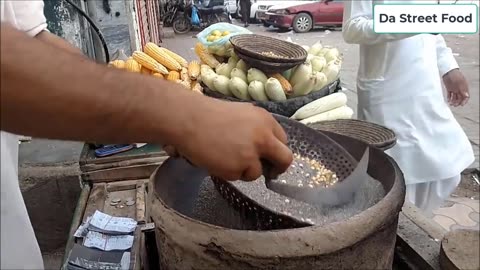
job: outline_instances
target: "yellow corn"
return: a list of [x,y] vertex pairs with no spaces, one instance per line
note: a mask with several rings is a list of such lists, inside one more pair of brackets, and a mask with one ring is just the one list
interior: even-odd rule
[[180,76],[179,72],[175,71],[171,71],[168,73],[167,80],[171,81],[175,81],[180,80]]
[[183,67],[187,67],[188,66],[188,62],[183,57],[168,49],[163,47],[159,47],[161,51],[162,50],[163,51],[176,61]]
[[160,73],[154,73],[152,74],[155,78],[156,77],[163,79],[164,79],[164,76]]
[[192,61],[188,66],[188,74],[192,81],[193,80],[197,80],[198,77],[200,73],[200,65],[198,61]]
[[285,94],[291,94],[293,90],[291,85],[290,83],[285,77],[278,73],[276,73],[271,76],[276,79],[280,82],[280,83],[282,87],[283,91],[284,89]]
[[171,70],[178,71],[180,71],[182,67],[181,65],[161,48],[155,44],[150,42],[151,43],[147,43],[144,47],[144,52],[155,60],[162,65]]
[[199,41],[195,46],[194,51],[195,49],[195,52],[202,62],[206,63],[209,66],[213,68],[216,68],[220,63],[213,55],[208,53],[205,47]]
[[131,72],[135,72],[139,73],[141,69],[141,65],[136,61],[133,59],[128,59],[125,64],[125,68],[129,71]]
[[115,61],[111,61],[108,65],[108,66],[113,67],[120,69],[124,69],[125,67],[125,61],[121,60],[113,60]]
[[144,67],[150,70],[152,70],[158,73],[167,74],[168,74],[168,72],[167,68],[162,65],[156,61],[156,60],[145,53],[144,53],[140,51],[135,51],[132,56],[133,56],[134,61],[135,60]]

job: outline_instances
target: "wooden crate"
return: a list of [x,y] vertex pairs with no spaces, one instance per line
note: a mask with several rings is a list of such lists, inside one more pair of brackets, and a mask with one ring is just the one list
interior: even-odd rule
[[89,183],[109,182],[116,181],[143,179],[148,179],[153,172],[167,157],[167,155],[160,146],[148,144],[143,147],[107,157],[97,158],[94,153],[94,149],[89,144],[85,144],[80,156],[80,160],[79,162],[82,180]]
[[[69,238],[66,247],[63,262],[63,270],[68,262],[68,257],[72,248],[75,243],[81,243],[81,239],[76,239],[73,235],[82,222],[86,221],[87,217],[92,215],[97,210],[113,216],[122,217],[127,217],[135,219],[140,224],[134,234],[135,240],[131,252],[131,262],[130,269],[135,270],[144,269],[143,256],[145,245],[145,236],[141,229],[146,223],[146,207],[145,203],[147,196],[148,179],[137,179],[131,180],[110,182],[106,183],[104,182],[89,184],[85,185],[80,196],[73,218],[69,234]],[[135,204],[132,206],[126,206],[123,208],[118,208],[110,205],[111,198],[120,198],[125,199],[129,197],[135,198]]]

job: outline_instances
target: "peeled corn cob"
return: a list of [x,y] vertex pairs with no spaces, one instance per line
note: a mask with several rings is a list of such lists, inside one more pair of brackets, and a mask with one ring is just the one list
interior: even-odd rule
[[164,76],[160,73],[154,73],[152,74],[155,78],[156,77],[163,79],[164,79]]
[[283,76],[279,73],[276,73],[272,75],[272,77],[278,80],[282,86],[283,90],[284,90],[285,94],[291,94],[293,90],[292,91],[292,86],[288,80]]
[[168,48],[160,47],[160,50],[164,51],[167,54],[176,61],[183,67],[187,67],[188,66],[188,62],[181,56],[172,51],[167,49]]
[[192,61],[188,66],[188,73],[189,77],[193,80],[197,80],[197,79],[200,74],[200,65],[198,61]]
[[112,61],[107,65],[113,67],[120,69],[124,69],[125,67],[125,61],[121,60],[115,60],[113,61]]
[[205,47],[199,41],[195,46],[194,51],[195,49],[195,52],[202,62],[206,63],[209,66],[213,68],[216,68],[220,63],[212,54],[208,53]]
[[135,61],[136,61],[144,67],[150,70],[152,70],[159,73],[167,74],[169,72],[168,71],[162,64],[158,63],[155,59],[143,52],[139,51],[135,51],[132,56]]
[[129,71],[131,72],[135,72],[139,73],[141,69],[141,65],[135,60],[132,58],[133,59],[128,59],[125,64],[125,68]]
[[175,81],[180,80],[180,76],[179,72],[175,71],[171,71],[168,73],[167,80],[171,81]]
[[167,68],[171,70],[180,71],[182,67],[177,61],[168,54],[167,54],[163,48],[161,48],[155,44],[150,42],[151,43],[147,43],[144,47],[144,52],[159,63]]

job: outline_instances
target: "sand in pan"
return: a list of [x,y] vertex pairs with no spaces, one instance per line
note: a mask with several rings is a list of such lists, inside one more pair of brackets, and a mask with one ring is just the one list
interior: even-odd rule
[[[370,177],[368,177],[351,203],[338,207],[332,208],[318,207],[291,199],[267,189],[264,184],[264,178],[256,180],[261,181],[263,188],[259,188],[260,184],[254,184],[247,182],[237,181],[233,183],[237,189],[259,204],[274,212],[282,213],[315,225],[322,225],[345,220],[365,210],[375,204],[385,196],[385,192],[380,182]],[[207,178],[202,185],[200,193],[194,209],[194,214],[192,217],[198,220],[215,225],[235,229],[254,230],[256,221],[244,219],[241,214],[228,204],[216,190],[211,180]]]

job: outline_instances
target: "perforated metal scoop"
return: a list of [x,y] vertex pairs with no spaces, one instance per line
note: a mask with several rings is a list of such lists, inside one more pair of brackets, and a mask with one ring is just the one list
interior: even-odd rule
[[[309,172],[311,171],[320,171],[312,163],[310,159],[300,158],[308,162],[292,164],[294,165],[299,164],[301,168],[294,167],[290,169],[282,176],[274,180],[270,179],[266,179],[266,184],[267,188],[280,194],[297,200],[316,205],[325,206],[336,206],[348,203],[352,201],[356,193],[367,179],[367,173],[369,157],[369,149],[367,148],[357,166],[350,175],[342,181],[336,183],[334,174],[328,173],[325,179],[320,179]],[[306,168],[309,164],[311,168]],[[286,180],[287,177],[291,179]]]

